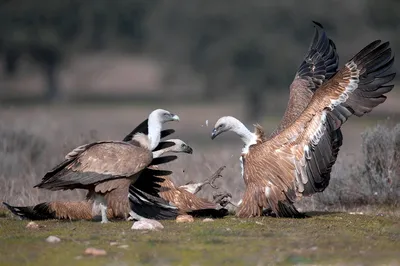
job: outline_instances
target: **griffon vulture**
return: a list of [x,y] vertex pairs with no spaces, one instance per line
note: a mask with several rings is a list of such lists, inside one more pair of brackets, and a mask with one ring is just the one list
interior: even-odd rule
[[[150,169],[146,169],[140,179],[135,183],[131,184],[129,192],[129,196],[132,210],[139,216],[151,219],[163,220],[176,218],[181,212],[171,201],[162,197],[159,190],[161,186],[157,181],[161,182],[165,180],[158,174],[169,175],[168,174],[169,171],[156,170],[159,174]],[[185,190],[196,193],[205,185],[208,184],[213,188],[217,188],[213,183],[216,178],[220,176],[221,169],[211,178],[199,183],[188,184],[179,187]],[[148,134],[148,120],[145,120],[123,139],[125,141],[129,141],[133,135],[139,133]],[[229,193],[222,193],[214,198],[214,203],[220,204],[223,208],[228,203],[231,196]],[[153,156],[159,156],[155,152],[162,149],[164,155],[166,148],[176,144],[173,141],[169,140],[160,143],[153,151]],[[161,132],[161,139],[176,132],[172,129],[166,129]],[[211,209],[204,209],[209,211],[205,211],[201,214],[208,215],[211,211]],[[154,182],[150,182],[149,180],[154,180]],[[169,181],[165,183],[172,182],[168,179]],[[175,184],[173,189],[176,189]],[[198,203],[197,206],[201,206]],[[189,198],[193,196],[188,196]]]
[[[170,206],[178,207],[178,212],[173,216],[163,218],[168,219],[175,218],[178,214],[189,213],[196,215],[209,215],[220,216],[225,215],[225,212],[219,210],[218,205],[219,202],[230,196],[229,194],[221,195],[217,202],[211,202],[205,199],[197,197],[195,194],[189,192],[184,188],[175,186],[171,179],[168,175],[159,176],[153,171],[159,169],[157,165],[152,165],[147,168],[140,177],[138,181],[130,188],[130,192],[135,189],[130,195],[131,203],[135,203],[138,196],[140,196],[140,192],[145,193],[151,197],[160,197],[166,201]],[[192,148],[182,141],[178,139],[171,139],[164,142],[165,143],[174,143],[176,145],[162,149],[161,148],[159,153],[153,151],[153,156],[163,155],[167,152],[183,152],[191,154],[192,152]],[[134,212],[139,215],[147,218],[154,217],[142,204],[132,204],[131,207]],[[202,183],[203,184],[207,183],[212,184],[216,178],[220,177],[220,174],[225,167],[221,167],[213,176]]]
[[135,182],[145,168],[151,164],[153,159],[152,150],[157,147],[160,141],[160,134],[163,123],[170,121],[179,121],[179,117],[165,110],[157,109],[150,114],[148,119],[149,129],[149,135],[139,133],[134,135],[130,142],[116,141],[101,141],[80,146],[68,154],[63,162],[47,173],[39,184],[34,187],[44,188],[52,190],[83,189],[88,190],[87,199],[93,199],[93,213],[100,212],[102,217],[102,223],[107,223],[107,206],[113,211],[113,217],[121,217],[125,218],[131,212],[128,197],[130,184]]
[[365,47],[350,60],[333,76],[322,84],[315,92],[306,108],[297,119],[278,134],[268,140],[264,137],[264,132],[260,125],[256,125],[254,133],[250,132],[238,119],[228,116],[222,117],[217,121],[211,135],[212,140],[225,131],[232,131],[239,135],[245,145],[241,155],[242,176],[246,185],[245,194],[236,214],[239,217],[252,217],[261,215],[264,209],[270,207],[277,216],[290,217],[296,217],[303,216],[295,208],[293,204],[299,198],[323,191],[329,183],[331,169],[336,160],[337,153],[342,143],[338,140],[334,146],[336,136],[333,134],[352,114],[361,117],[386,100],[385,94],[392,90],[393,86],[387,84],[394,79],[395,75],[391,68],[395,60],[388,42],[382,43],[378,39]]
[[[284,114],[277,128],[271,133],[269,137],[265,136],[265,139],[271,138],[278,134],[284,129],[293,123],[297,119],[307,106],[316,90],[327,80],[329,80],[338,70],[339,59],[334,42],[328,38],[326,33],[320,23],[313,21],[315,28],[315,32],[308,50],[296,73],[295,77],[290,86],[290,91],[289,100]],[[330,133],[332,140],[331,147],[337,151],[332,155],[337,157],[343,138],[340,127],[338,129]]]
[[[55,219],[82,220],[80,219],[89,220],[96,218],[96,213],[93,213],[92,208],[94,201],[91,197],[87,201],[58,201],[41,203],[34,206],[29,206],[21,207],[11,206],[7,203],[3,203],[12,212],[22,218],[32,220]],[[162,155],[168,152],[182,152],[191,153],[193,149],[180,140],[170,140],[166,142],[160,142],[157,151],[153,152],[153,159],[152,164],[158,158],[163,158]],[[149,171],[146,167],[137,181],[139,187],[155,181],[150,178],[147,181],[146,177],[151,174],[160,174],[160,171],[154,170]],[[112,208],[107,208],[107,219],[117,218]],[[170,161],[175,158],[171,156],[163,160],[163,161]],[[166,174],[171,174],[168,170]],[[177,211],[175,215],[179,215]]]

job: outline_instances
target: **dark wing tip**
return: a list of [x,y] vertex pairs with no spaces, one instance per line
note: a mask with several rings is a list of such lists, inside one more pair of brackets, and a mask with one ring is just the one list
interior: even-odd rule
[[178,157],[175,155],[167,155],[169,156],[164,156],[156,158],[155,158],[151,161],[150,166],[162,164],[168,163],[177,159]]
[[148,134],[148,119],[147,119],[142,122],[127,135],[123,138],[123,141],[126,142],[131,141],[133,137],[136,133],[142,133],[146,135]]
[[162,139],[166,137],[167,136],[171,135],[171,134],[175,133],[175,130],[173,129],[164,129],[166,130],[162,130],[160,134],[160,138]]
[[163,149],[170,148],[168,147],[172,147],[177,144],[174,143],[176,142],[170,141],[166,140],[168,141],[160,141],[157,147],[153,149],[153,152],[156,151]]
[[324,29],[324,28],[321,23],[317,22],[313,20],[312,19],[313,24],[314,24],[319,27],[319,28]]
[[24,213],[21,213],[20,209],[17,207],[12,206],[5,202],[1,202],[7,207],[7,209],[15,215],[21,218],[21,219],[26,218],[23,214]]

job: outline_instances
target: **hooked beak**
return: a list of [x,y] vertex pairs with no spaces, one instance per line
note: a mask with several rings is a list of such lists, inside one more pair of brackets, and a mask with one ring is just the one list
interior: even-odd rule
[[185,151],[186,153],[191,154],[193,153],[193,149],[189,146],[188,145]]
[[211,138],[212,140],[217,137],[220,133],[221,132],[218,132],[216,128],[214,128],[211,134]]
[[180,121],[180,119],[178,115],[172,114],[171,115],[171,120],[174,121]]

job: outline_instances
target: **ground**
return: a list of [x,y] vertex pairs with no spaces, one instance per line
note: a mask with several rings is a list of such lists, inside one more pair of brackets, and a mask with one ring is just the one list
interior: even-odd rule
[[[179,224],[174,221],[162,221],[165,229],[152,232],[130,230],[132,222],[112,222],[108,224],[86,221],[69,222],[51,221],[39,221],[38,225],[45,226],[38,229],[25,228],[28,222],[6,218],[0,218],[0,249],[1,265],[97,265],[259,265],[400,265],[400,222],[398,217],[339,213],[309,213],[312,218],[300,219],[265,218],[237,219],[231,216],[211,222],[204,222],[197,218],[194,223]],[[106,250],[107,255],[95,257],[82,254],[88,246]],[[59,237],[62,241],[58,243],[48,243],[44,240],[51,235]]]
[[[105,225],[93,222],[75,222],[45,221],[37,223],[46,226],[35,230],[25,228],[28,222],[17,220],[6,210],[0,207],[0,265],[211,265],[287,265],[300,264],[323,265],[400,265],[400,207],[395,204],[376,209],[371,205],[362,206],[364,215],[349,215],[349,201],[344,202],[340,192],[350,195],[350,206],[353,198],[362,192],[368,197],[384,195],[390,190],[376,190],[365,185],[369,181],[356,169],[350,176],[348,169],[353,164],[362,164],[363,157],[360,146],[362,142],[361,133],[366,129],[384,121],[389,116],[392,124],[400,122],[397,109],[378,112],[361,118],[351,118],[343,127],[344,143],[332,173],[332,184],[317,198],[313,197],[300,201],[301,211],[325,210],[323,213],[311,213],[311,219],[289,219],[261,218],[240,220],[230,217],[208,223],[198,220],[190,224],[178,224],[173,221],[162,221],[165,228],[158,232],[140,232],[131,230],[132,222],[115,222]],[[164,128],[174,128],[177,132],[170,138],[181,138],[194,149],[194,155],[180,155],[177,161],[169,164],[167,168],[174,171],[173,180],[180,185],[192,180],[199,181],[208,177],[222,165],[227,166],[217,184],[222,191],[227,191],[233,194],[236,203],[243,193],[244,183],[240,176],[239,155],[241,144],[233,133],[211,141],[209,136],[217,117],[230,114],[240,118],[244,117],[244,106],[236,103],[181,105],[176,104],[152,105],[128,104],[122,105],[55,105],[12,108],[2,107],[0,129],[0,200],[19,206],[36,204],[43,201],[84,199],[81,191],[54,192],[33,188],[45,173],[60,161],[66,153],[76,146],[98,139],[120,139],[145,118],[153,108],[164,108],[181,116],[180,123],[170,123]],[[281,115],[265,115],[260,122],[270,133],[279,121]],[[82,254],[88,246],[107,250],[107,255],[103,257],[87,257]],[[60,237],[61,243],[49,244],[44,240],[51,235]],[[210,199],[215,191],[207,187],[200,195]],[[351,180],[347,183],[335,183],[335,180]],[[324,197],[332,200],[320,201]],[[361,191],[360,187],[369,189]],[[109,244],[118,241],[117,245]],[[337,210],[344,212],[332,213]]]

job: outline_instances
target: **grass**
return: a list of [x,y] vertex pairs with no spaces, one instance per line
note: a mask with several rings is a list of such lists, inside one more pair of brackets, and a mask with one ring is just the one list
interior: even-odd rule
[[[114,222],[107,224],[81,221],[77,222],[44,221],[38,223],[44,227],[37,229],[25,229],[27,221],[17,221],[12,219],[0,218],[1,225],[0,242],[0,265],[154,265],[291,265],[295,264],[330,265],[360,265],[380,265],[400,263],[398,252],[400,248],[400,222],[398,218],[337,213],[311,213],[312,218],[302,219],[286,219],[264,218],[241,220],[230,217],[206,223],[199,220],[189,224],[178,224],[173,221],[163,221],[164,229],[156,232],[136,231],[130,229],[132,222]],[[87,247],[101,248],[107,251],[107,255],[103,257],[92,257],[82,254]],[[61,242],[52,244],[44,241],[50,234],[59,237]],[[110,242],[119,242],[111,247]],[[129,245],[123,249],[121,245]]]
[[[344,143],[332,173],[330,185],[324,192],[300,201],[297,205],[302,211],[323,211],[323,213],[313,213],[311,218],[297,220],[291,219],[262,218],[246,220],[239,220],[229,217],[209,223],[198,220],[191,224],[177,224],[172,221],[163,221],[164,229],[159,232],[139,232],[131,230],[132,222],[115,222],[104,225],[92,222],[74,222],[44,221],[38,223],[46,226],[35,231],[25,228],[27,222],[14,219],[8,211],[0,206],[0,265],[191,265],[291,265],[296,264],[329,265],[357,264],[370,265],[382,264],[399,265],[400,235],[399,209],[400,171],[398,165],[400,128],[396,121],[364,131],[367,127],[375,126],[378,120],[370,116],[359,119],[352,119],[343,127]],[[83,199],[84,193],[80,191],[49,191],[32,188],[47,171],[59,162],[67,152],[79,145],[101,139],[121,139],[137,124],[142,121],[153,107],[125,106],[77,106],[72,107],[60,106],[33,107],[14,109],[3,109],[0,128],[0,200],[15,205],[30,205],[45,201]],[[180,185],[192,180],[199,181],[208,177],[223,164],[227,166],[217,184],[222,191],[233,193],[233,201],[238,202],[244,190],[244,183],[240,177],[239,156],[241,144],[232,134],[213,142],[209,138],[212,125],[219,116],[231,114],[240,118],[243,111],[242,107],[225,105],[217,106],[160,106],[178,114],[183,121],[166,126],[177,130],[170,138],[181,138],[194,148],[194,154],[181,156],[165,167],[174,171],[173,180]],[[105,249],[108,254],[104,257],[91,257],[83,256],[84,249],[90,246]],[[273,116],[264,118],[262,122],[267,131],[271,132],[279,119]],[[44,241],[50,235],[61,237],[61,243],[49,244]],[[210,199],[215,191],[208,187],[199,195]],[[110,245],[110,241],[130,246],[126,249]],[[350,215],[351,211],[364,213],[364,215]],[[209,120],[209,126],[205,126],[205,120]]]

